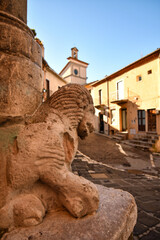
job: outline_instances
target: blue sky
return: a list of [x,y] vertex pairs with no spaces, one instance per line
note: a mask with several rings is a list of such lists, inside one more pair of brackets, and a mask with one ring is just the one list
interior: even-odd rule
[[41,39],[45,47],[45,59],[58,74],[68,62],[66,58],[71,55],[71,48],[75,46],[79,49],[79,59],[89,63],[88,69],[87,70],[88,82],[102,79],[105,75],[109,75],[118,70],[148,54],[160,47],[160,0],[28,0],[28,25],[31,29],[35,29],[39,39]]

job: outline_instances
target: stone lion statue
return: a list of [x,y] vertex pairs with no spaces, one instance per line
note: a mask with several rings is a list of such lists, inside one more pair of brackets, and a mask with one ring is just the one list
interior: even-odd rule
[[93,120],[94,111],[93,102],[90,93],[84,87],[77,84],[69,84],[62,87],[49,98],[46,102],[42,103],[38,110],[32,116],[27,119],[25,123],[12,124],[0,128],[0,135],[2,136],[0,140],[1,161],[0,184],[0,228],[7,228],[21,226],[30,226],[38,224],[43,221],[46,212],[53,212],[63,208],[67,209],[73,216],[79,218],[88,214],[92,214],[97,210],[99,202],[99,198],[97,189],[95,185],[89,181],[72,173],[71,169],[71,165],[76,153],[78,145],[78,136],[83,139],[94,130],[94,124]]

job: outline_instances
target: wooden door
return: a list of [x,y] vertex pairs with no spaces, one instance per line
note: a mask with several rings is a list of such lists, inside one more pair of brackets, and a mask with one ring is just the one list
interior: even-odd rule
[[46,79],[46,86],[47,96],[47,100],[50,96],[50,81]]
[[138,110],[138,131],[145,131],[145,110]]
[[103,114],[100,113],[99,115],[100,125],[100,132],[104,133],[104,127]]
[[126,108],[121,110],[122,114],[122,131],[126,131],[127,129],[127,109]]
[[146,112],[148,112],[148,131],[156,132],[156,118],[155,109],[150,109]]

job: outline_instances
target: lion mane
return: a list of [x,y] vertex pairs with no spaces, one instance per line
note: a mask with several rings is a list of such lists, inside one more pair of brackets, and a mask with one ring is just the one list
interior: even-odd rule
[[[77,128],[78,125],[82,119],[84,115],[84,111],[89,105],[93,105],[93,101],[91,96],[89,92],[85,87],[78,84],[68,84],[62,87],[54,93],[51,96],[48,100],[41,105],[37,111],[30,120],[29,123],[33,123],[44,122],[47,116],[48,116],[48,112],[54,112],[54,110],[56,110],[61,114],[66,115],[67,117],[70,121],[70,123],[73,128]],[[92,110],[94,113],[94,109],[92,106]]]

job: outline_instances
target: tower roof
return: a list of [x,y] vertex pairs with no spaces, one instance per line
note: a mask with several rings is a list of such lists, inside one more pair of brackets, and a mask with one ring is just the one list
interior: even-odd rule
[[77,51],[80,51],[75,47],[71,48],[72,51],[73,49]]

